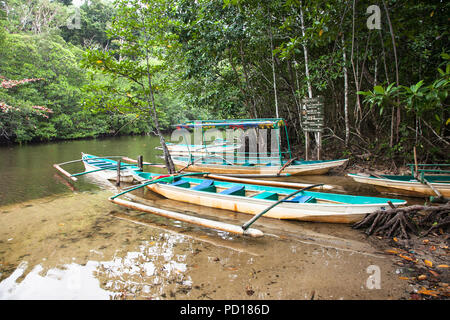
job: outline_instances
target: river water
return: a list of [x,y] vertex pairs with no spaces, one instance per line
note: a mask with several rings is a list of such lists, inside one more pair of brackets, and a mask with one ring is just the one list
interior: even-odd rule
[[[399,271],[389,258],[368,242],[364,235],[346,225],[285,221],[263,218],[253,225],[265,233],[263,238],[251,239],[149,215],[118,207],[106,199],[116,191],[112,185],[100,183],[84,175],[74,184],[56,173],[53,164],[80,158],[81,152],[107,156],[119,155],[134,158],[141,154],[147,162],[162,162],[156,149],[160,140],[152,136],[138,136],[61,142],[0,148],[0,299],[284,299],[398,299],[405,296],[408,284],[398,278]],[[175,202],[146,192],[144,196],[151,205],[175,211],[185,212],[240,225],[249,219],[248,215]],[[353,182],[345,176],[324,175],[305,177],[288,177],[286,181],[321,182],[338,186],[337,191],[353,194],[376,195],[375,191]],[[373,270],[379,270],[380,286],[374,286],[368,282]],[[76,163],[63,167],[72,173],[84,171],[82,164]]]
[[[0,205],[14,203],[37,198],[70,192],[68,187],[56,172],[52,165],[58,163],[81,158],[81,152],[89,153],[97,155],[125,155],[135,158],[139,155],[143,155],[145,161],[162,162],[154,148],[159,145],[159,139],[153,136],[130,136],[102,139],[69,141],[8,147],[0,147]],[[78,190],[94,190],[99,188],[83,178],[76,186]],[[62,167],[72,173],[84,171],[84,167],[80,162]]]

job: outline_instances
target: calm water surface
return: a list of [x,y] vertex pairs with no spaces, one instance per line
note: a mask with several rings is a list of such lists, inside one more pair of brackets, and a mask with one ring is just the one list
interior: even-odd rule
[[[121,155],[135,158],[139,155],[143,155],[145,161],[156,162],[163,162],[159,157],[160,151],[154,150],[159,144],[159,139],[154,136],[128,136],[112,138],[56,142],[52,143],[5,147],[0,147],[0,205],[15,203],[62,193],[73,192],[66,179],[62,178],[53,167],[53,164],[81,158],[81,152],[105,156]],[[79,179],[75,187],[79,191],[97,190],[98,186],[90,183],[85,179]],[[72,173],[85,171],[82,163],[74,163],[62,167]]]

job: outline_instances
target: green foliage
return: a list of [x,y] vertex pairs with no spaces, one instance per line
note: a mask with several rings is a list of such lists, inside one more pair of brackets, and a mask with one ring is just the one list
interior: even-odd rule
[[356,93],[365,96],[364,102],[368,104],[372,107],[377,106],[379,109],[379,114],[382,115],[385,108],[390,107],[394,107],[398,106],[395,100],[399,95],[400,88],[395,86],[394,87],[395,83],[392,83],[385,88],[379,85],[373,87],[373,91],[367,90],[369,91],[359,91]]
[[[117,0],[113,3],[102,0],[87,1],[80,7],[81,29],[68,29],[64,24],[73,11],[69,1],[30,0],[30,18],[24,20],[26,13],[25,0],[9,0],[0,4],[0,29],[0,75],[8,79],[41,78],[45,80],[6,90],[0,89],[0,102],[22,109],[1,114],[0,135],[21,141],[78,138],[111,134],[136,134],[154,130],[153,116],[149,111],[149,97],[153,94],[161,129],[169,129],[171,124],[189,119],[269,117],[275,116],[275,92],[280,116],[288,120],[292,144],[301,144],[303,140],[300,120],[301,100],[307,96],[310,83],[314,96],[324,96],[326,126],[338,137],[345,135],[344,101],[347,101],[351,145],[359,145],[362,137],[377,153],[390,156],[409,153],[414,144],[421,145],[435,157],[445,158],[450,120],[448,101],[449,64],[448,45],[448,2],[416,2],[397,0],[379,2],[334,0],[328,1],[277,0],[273,1],[241,0]],[[381,10],[381,30],[367,29],[367,6],[377,4]],[[35,105],[46,106],[55,112],[47,119],[29,109]],[[52,13],[59,12],[58,18],[42,20],[38,13],[38,6]],[[390,143],[391,149],[383,145],[393,137],[394,127],[398,128],[399,136]],[[344,86],[344,66],[347,71],[347,86]],[[306,64],[304,49],[307,49],[308,60]],[[42,27],[35,27],[40,20]]]
[[79,8],[80,28],[69,28],[66,26],[62,26],[61,31],[62,37],[68,42],[81,47],[94,47],[98,46],[104,48],[112,45],[106,33],[108,27],[115,12],[113,5],[110,1],[102,0],[91,0],[83,3]]

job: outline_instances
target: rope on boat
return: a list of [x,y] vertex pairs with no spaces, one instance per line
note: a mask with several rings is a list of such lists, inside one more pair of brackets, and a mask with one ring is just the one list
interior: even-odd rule
[[295,160],[297,158],[293,158],[291,159],[285,163],[279,171],[278,170],[277,176],[279,176],[284,169],[288,166],[292,164]]

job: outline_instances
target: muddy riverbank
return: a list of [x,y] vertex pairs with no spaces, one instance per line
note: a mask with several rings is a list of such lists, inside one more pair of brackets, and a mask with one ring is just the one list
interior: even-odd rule
[[[0,207],[0,299],[260,299],[322,299],[326,300],[351,299],[408,299],[410,285],[399,278],[398,267],[393,264],[393,259],[367,242],[364,235],[346,225],[337,225],[261,219],[255,226],[265,232],[264,238],[251,239],[189,225],[123,209],[107,201],[107,197],[113,193],[109,190],[84,192],[55,197],[51,197]],[[221,217],[230,223],[239,224],[247,220],[248,215],[184,205],[181,209],[178,203],[149,194],[148,201],[161,207],[199,213],[211,218]]]

